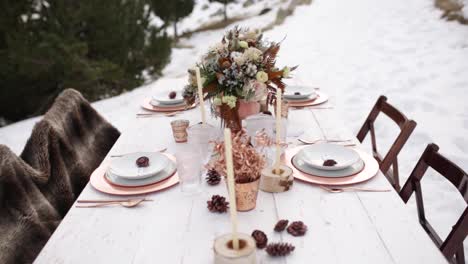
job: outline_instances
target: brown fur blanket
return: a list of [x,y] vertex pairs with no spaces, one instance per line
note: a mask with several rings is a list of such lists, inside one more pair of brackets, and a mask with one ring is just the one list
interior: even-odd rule
[[59,213],[63,217],[86,185],[92,172],[101,162],[120,135],[119,131],[102,118],[81,95],[77,90],[67,89],[58,96],[51,108],[45,115],[43,119],[35,125],[31,136],[26,144],[21,156],[26,163],[43,174],[47,178],[38,184],[39,189]]
[[47,180],[47,176],[43,173],[34,169],[27,164],[15,154],[6,146],[0,144],[0,263],[4,264],[17,263],[31,263],[39,252],[57,226],[61,218],[56,210],[43,195],[35,184],[42,184]]

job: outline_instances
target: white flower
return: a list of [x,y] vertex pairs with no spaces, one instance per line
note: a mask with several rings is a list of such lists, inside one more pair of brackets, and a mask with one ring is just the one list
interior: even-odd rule
[[245,49],[248,48],[248,43],[245,41],[239,41],[239,45],[240,47]]
[[265,99],[268,93],[268,91],[267,87],[265,83],[257,83],[256,82],[257,86],[255,86],[255,100],[259,101]]
[[223,103],[227,104],[230,108],[234,108],[236,105],[237,97],[233,96],[223,96],[222,100],[222,104]]
[[222,99],[219,97],[215,97],[213,100],[213,104],[217,106],[220,106],[222,103]]
[[261,33],[262,32],[258,29],[256,30],[249,30],[249,31],[244,33],[243,36],[243,37],[245,40],[256,41],[258,37]]
[[250,80],[244,89],[244,90],[247,89],[246,93],[251,94],[253,94],[253,97],[250,99],[254,101],[259,101],[265,98],[268,92],[267,87],[265,83],[254,80]]
[[233,59],[234,60],[239,57],[242,57],[243,54],[240,52],[235,51],[233,52],[232,52],[230,56],[232,60]]
[[223,56],[228,54],[228,48],[227,44],[224,44],[220,42],[209,48],[209,53],[215,53],[219,54]]
[[249,48],[245,50],[243,55],[246,60],[249,61],[260,61],[262,58],[262,51],[261,51],[258,49],[253,47],[249,47]]
[[238,65],[241,66],[245,64],[246,60],[244,56],[241,56],[234,58],[234,62]]
[[285,67],[284,66],[282,75],[284,78],[288,78],[290,74],[290,69],[289,67]]
[[264,83],[268,81],[268,75],[267,73],[263,71],[259,71],[258,73],[257,71],[256,77],[257,81]]

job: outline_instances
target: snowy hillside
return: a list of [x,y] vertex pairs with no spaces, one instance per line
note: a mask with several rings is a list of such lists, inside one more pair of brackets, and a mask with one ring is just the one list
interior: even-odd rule
[[[357,131],[379,95],[385,94],[392,103],[417,122],[418,126],[404,149],[400,161],[402,180],[405,180],[427,143],[434,142],[440,146],[442,152],[468,172],[468,26],[439,19],[442,12],[434,7],[431,0],[399,0],[385,1],[363,0],[315,0],[312,4],[297,7],[293,15],[287,18],[283,24],[264,33],[267,38],[280,40],[286,37],[281,47],[279,65],[300,65],[293,82],[319,86],[325,92],[331,95],[331,101],[343,120],[343,124],[353,131]],[[94,103],[96,109],[123,132],[131,122],[142,98],[159,89],[181,89],[186,83],[186,71],[209,46],[220,39],[225,29],[193,34],[189,39],[181,39],[181,45],[194,48],[174,48],[171,62],[164,71],[164,76],[155,82],[116,97]],[[447,234],[457,218],[466,206],[454,188],[433,174],[422,181],[429,218],[442,234]],[[254,16],[267,5],[275,9],[288,4],[273,0],[259,2],[243,11],[240,4],[234,5],[227,11],[233,16],[244,15],[248,18],[236,24],[243,26],[263,27],[276,20],[276,12],[272,11],[262,16]],[[19,154],[37,118],[33,118],[0,129],[0,141]],[[208,1],[202,0],[191,15],[179,25],[183,31],[190,31],[213,19],[221,20],[222,16],[212,17],[208,15],[222,7],[213,5],[202,11],[203,5]],[[387,122],[381,122],[378,132],[383,144],[389,146],[397,130]]]

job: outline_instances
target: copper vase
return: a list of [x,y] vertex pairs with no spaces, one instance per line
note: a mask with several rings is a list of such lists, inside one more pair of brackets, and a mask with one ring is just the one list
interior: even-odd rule
[[235,183],[236,203],[238,212],[239,211],[249,211],[255,208],[256,207],[256,203],[259,187],[259,185],[260,179],[256,179],[258,180],[252,182],[246,183]]
[[240,120],[242,120],[251,115],[254,115],[259,113],[260,111],[260,103],[255,101],[249,101],[239,100],[239,101],[236,107],[237,107],[238,115]]
[[235,107],[231,108],[226,104],[222,104],[216,108],[217,110],[217,114],[223,121],[224,126],[231,129],[234,134],[242,129],[242,120],[251,115],[259,114],[260,110],[260,104],[257,102],[247,102],[242,100],[238,100]]

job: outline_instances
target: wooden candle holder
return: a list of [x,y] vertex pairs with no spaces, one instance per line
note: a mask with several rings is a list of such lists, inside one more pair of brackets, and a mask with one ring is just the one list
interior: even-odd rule
[[239,241],[239,250],[234,250],[232,247],[232,234],[230,233],[217,237],[214,242],[214,264],[256,264],[256,246],[255,242],[252,237],[246,234],[237,233]]
[[274,166],[265,168],[261,171],[260,188],[262,191],[274,193],[289,191],[293,184],[293,170],[289,167],[285,165],[280,165],[280,175],[276,174],[274,170],[275,170]]

